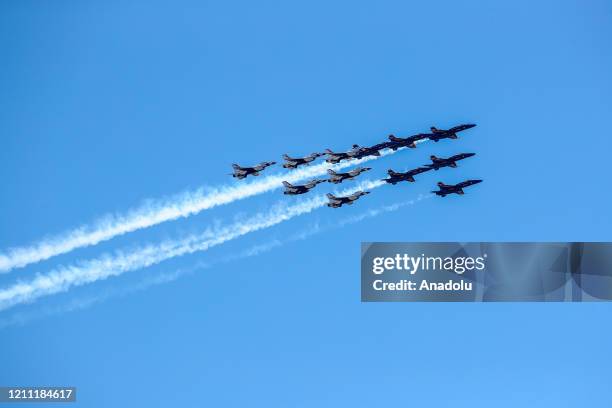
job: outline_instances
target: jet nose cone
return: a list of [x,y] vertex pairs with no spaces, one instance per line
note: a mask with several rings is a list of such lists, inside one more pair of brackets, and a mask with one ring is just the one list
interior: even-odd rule
[[484,180],[479,179],[477,180],[472,180],[474,184],[477,184],[482,182]]
[[465,125],[466,129],[470,129],[471,128],[476,127],[476,124],[467,124]]
[[464,153],[465,157],[471,157],[476,155],[476,153],[465,153],[465,155]]
[[368,171],[372,169],[373,168],[367,167],[366,168],[365,166],[364,171]]

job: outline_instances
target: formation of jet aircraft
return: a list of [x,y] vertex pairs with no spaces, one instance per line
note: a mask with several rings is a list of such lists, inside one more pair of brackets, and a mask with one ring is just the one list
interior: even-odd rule
[[[430,133],[421,133],[402,138],[390,134],[387,141],[370,146],[360,146],[354,143],[351,149],[345,152],[337,152],[327,149],[321,153],[316,152],[304,157],[293,158],[284,153],[282,167],[286,169],[296,169],[301,166],[307,166],[319,157],[326,156],[325,163],[336,164],[346,160],[361,159],[370,156],[380,156],[382,150],[387,149],[395,150],[406,148],[416,148],[417,143],[424,140],[430,140],[437,142],[443,139],[458,139],[457,133],[475,127],[475,124],[463,124],[447,129],[439,129],[435,127],[430,127]],[[432,170],[438,170],[444,167],[457,168],[457,161],[472,157],[476,153],[461,153],[445,158],[439,158],[434,155],[430,156],[431,163],[405,172],[397,172],[393,170],[388,170],[388,178],[382,180],[393,185],[405,181],[414,183],[416,175]],[[332,169],[328,170],[329,179],[316,179],[302,185],[294,185],[286,181],[281,182],[285,188],[283,194],[288,195],[298,195],[307,193],[321,183],[326,182],[337,184],[341,183],[345,180],[352,180],[364,172],[372,169],[368,167],[358,167],[346,172],[337,172]],[[467,180],[455,185],[448,185],[441,182],[438,183],[439,190],[431,192],[439,196],[444,197],[450,194],[464,194],[464,188],[481,182],[483,180]],[[257,176],[268,167],[277,163],[275,162],[263,162],[253,167],[242,167],[234,163],[232,177],[239,179],[243,179],[250,175]],[[329,207],[338,208],[345,204],[350,205],[362,196],[370,193],[366,191],[359,191],[345,197],[337,197],[332,194],[327,194]]]

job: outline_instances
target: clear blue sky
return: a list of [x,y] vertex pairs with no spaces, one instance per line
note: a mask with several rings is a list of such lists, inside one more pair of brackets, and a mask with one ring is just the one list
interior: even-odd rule
[[[612,89],[612,5],[607,1],[572,1],[284,2],[4,1],[0,7],[0,170],[3,179],[0,203],[0,248],[27,244],[115,211],[121,213],[147,200],[202,186],[227,184],[230,162],[251,163],[330,148],[344,150],[353,143],[374,144],[391,132],[404,135],[470,121],[479,124],[456,141],[433,143],[374,162],[370,177],[380,177],[387,168],[401,169],[426,163],[430,154],[478,153],[458,167],[420,176],[416,184],[382,187],[349,209],[325,209],[205,252],[79,289],[21,308],[34,311],[138,283],[148,276],[218,260],[254,245],[388,204],[411,199],[442,181],[483,178],[465,197],[435,199],[296,242],[255,257],[217,265],[169,283],[111,299],[82,310],[57,314],[2,329],[0,336],[0,385],[77,385],[81,406],[354,407],[399,405],[425,407],[608,406],[612,398],[609,382],[611,354],[610,304],[361,304],[359,298],[359,245],[361,241],[612,240],[610,176]],[[237,213],[252,214],[285,197],[278,191],[80,250],[0,277],[1,284],[110,251],[200,230],[215,220],[229,221]]]

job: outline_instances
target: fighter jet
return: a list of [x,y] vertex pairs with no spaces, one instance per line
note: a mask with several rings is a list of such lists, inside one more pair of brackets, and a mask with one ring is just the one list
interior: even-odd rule
[[432,126],[430,129],[431,133],[426,136],[431,140],[437,142],[442,139],[448,138],[451,139],[457,139],[458,137],[456,133],[468,129],[472,128],[476,126],[475,124],[464,124],[462,125],[456,126],[449,129],[448,130],[438,129]]
[[343,204],[352,205],[354,201],[358,199],[362,196],[371,193],[366,191],[358,191],[348,196],[342,197],[337,197],[332,194],[328,193],[327,196],[329,200],[326,206],[333,208],[340,208]]
[[291,169],[295,169],[301,165],[307,165],[314,160],[319,157],[325,155],[322,153],[312,153],[306,157],[298,158],[293,158],[285,154],[282,156],[285,162],[282,166],[284,168]]
[[293,185],[286,181],[281,182],[285,187],[283,194],[288,195],[297,195],[306,193],[316,186],[318,184],[328,180],[318,179],[320,180],[313,180],[306,184],[302,185]]
[[463,188],[476,184],[480,183],[484,180],[469,180],[462,182],[455,185],[447,185],[441,182],[437,183],[439,190],[437,191],[431,191],[439,196],[444,197],[448,195],[453,193],[463,195],[464,193]]
[[431,170],[430,168],[424,167],[420,167],[413,169],[406,172],[396,172],[390,169],[388,171],[389,178],[382,180],[394,185],[402,181],[415,182],[414,176],[421,173]]
[[326,162],[334,164],[338,163],[343,160],[347,160],[351,159],[351,155],[350,157],[348,153],[340,152],[342,153],[336,153],[332,151],[329,149],[325,149],[325,153],[327,156]]
[[276,164],[276,162],[263,162],[253,167],[242,167],[236,164],[232,164],[234,171],[231,175],[235,178],[242,179],[246,178],[248,175],[259,176],[259,172],[263,170],[272,165]]
[[392,134],[388,136],[390,142],[388,147],[395,151],[402,147],[416,148],[416,142],[428,138],[428,134],[419,134],[407,137],[408,138],[400,138],[395,136]]
[[362,167],[358,167],[348,172],[342,173],[335,172],[333,169],[328,169],[327,172],[330,177],[328,180],[328,182],[336,184],[340,183],[345,180],[352,179],[358,176],[362,173],[372,169],[368,167],[360,168]]
[[362,147],[357,144],[353,144],[351,150],[347,154],[352,158],[359,159],[368,156],[380,156],[380,152],[381,146],[377,145],[370,147]]
[[456,168],[457,166],[456,162],[473,156],[476,154],[474,153],[462,153],[450,157],[445,159],[446,158],[439,158],[434,155],[430,156],[432,164],[424,165],[430,169],[438,170],[443,167],[451,167]]

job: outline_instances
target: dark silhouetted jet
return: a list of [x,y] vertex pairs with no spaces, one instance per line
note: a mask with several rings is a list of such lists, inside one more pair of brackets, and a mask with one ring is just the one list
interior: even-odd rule
[[362,167],[358,167],[348,172],[342,173],[335,172],[333,169],[326,170],[330,177],[328,180],[331,183],[337,184],[343,181],[348,179],[352,179],[358,176],[362,173],[372,169],[368,167],[360,168]]
[[430,127],[431,133],[426,136],[431,140],[437,142],[442,139],[448,138],[451,139],[457,139],[458,137],[456,133],[465,130],[472,128],[476,126],[475,124],[465,124],[456,126],[447,130],[439,129],[435,127]]
[[419,134],[411,136],[405,138],[400,138],[393,135],[388,136],[390,142],[388,142],[388,147],[395,151],[400,148],[403,147],[416,148],[416,142],[428,138],[428,134]]
[[318,157],[323,156],[323,153],[314,153],[302,158],[293,158],[285,154],[282,156],[285,162],[282,166],[284,168],[291,169],[295,169],[301,165],[307,165]]
[[380,156],[380,151],[382,148],[378,145],[370,147],[362,147],[357,144],[353,144],[351,150],[347,154],[352,158],[358,159],[369,156]]
[[456,168],[457,166],[456,162],[473,156],[476,154],[474,153],[463,153],[455,155],[448,158],[439,158],[434,155],[430,156],[432,164],[424,165],[431,169],[437,170],[443,167],[449,167]]
[[343,204],[352,205],[354,201],[358,199],[362,196],[370,193],[371,192],[358,191],[348,196],[342,197],[337,197],[332,194],[328,193],[327,196],[329,200],[326,206],[333,208],[340,208]]
[[322,179],[320,180],[313,180],[303,185],[293,185],[286,181],[281,182],[285,186],[285,190],[283,193],[286,195],[297,195],[306,193],[316,186],[317,184],[328,181]]
[[338,163],[343,160],[348,160],[352,158],[348,153],[341,152],[339,153],[334,152],[329,149],[325,149],[325,153],[327,156],[326,162],[334,164]]
[[390,169],[388,172],[389,178],[382,180],[394,185],[402,181],[415,182],[414,176],[421,173],[431,170],[430,168],[424,167],[418,167],[420,168],[413,169],[406,172],[396,172]]
[[437,191],[431,191],[439,196],[444,197],[450,194],[458,194],[463,195],[464,193],[463,188],[476,184],[480,183],[484,180],[469,180],[462,182],[455,185],[447,185],[441,182],[437,183],[439,190]]
[[246,178],[248,175],[259,176],[259,172],[260,172],[270,166],[276,164],[276,162],[263,162],[253,167],[242,167],[236,164],[232,164],[234,171],[231,175],[235,178],[242,179]]

